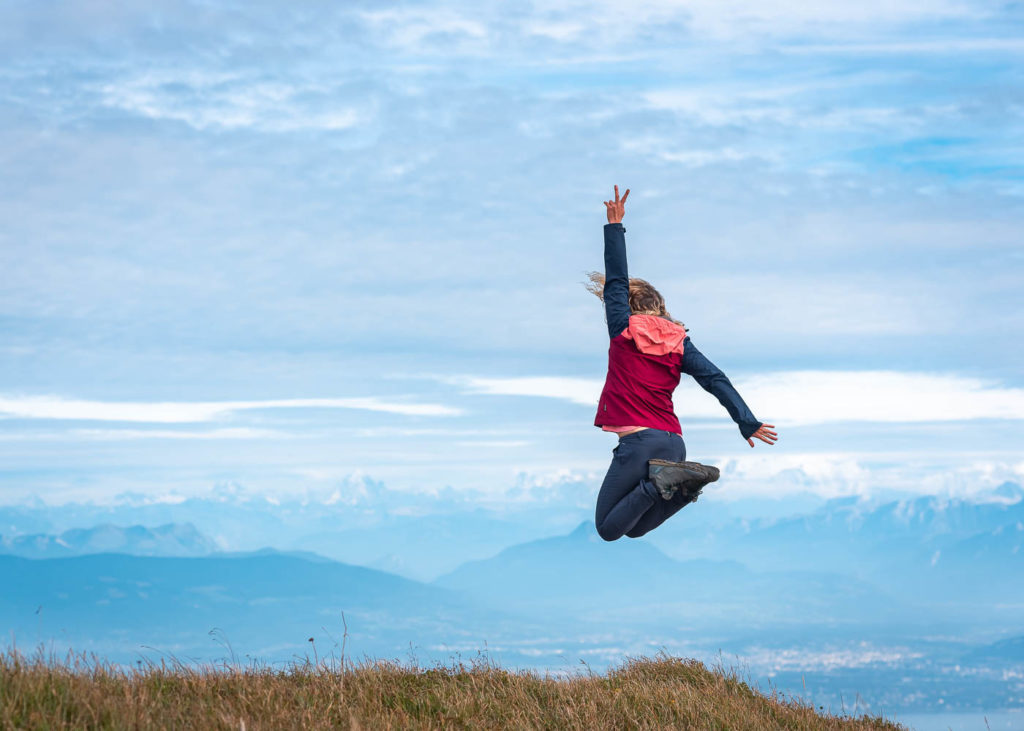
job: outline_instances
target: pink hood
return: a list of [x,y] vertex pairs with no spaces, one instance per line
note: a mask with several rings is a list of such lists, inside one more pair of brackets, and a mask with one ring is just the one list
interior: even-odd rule
[[681,326],[659,316],[651,315],[635,314],[630,316],[628,327],[621,333],[627,338],[633,340],[638,350],[642,353],[650,355],[665,355],[673,352],[683,354],[683,342],[687,335],[686,330]]

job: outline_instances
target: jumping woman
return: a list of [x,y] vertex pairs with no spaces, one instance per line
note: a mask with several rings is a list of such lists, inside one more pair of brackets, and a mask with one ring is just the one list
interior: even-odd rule
[[683,372],[693,377],[701,387],[716,397],[739,427],[741,434],[753,448],[755,438],[772,445],[778,438],[773,425],[758,422],[726,376],[693,345],[683,324],[671,317],[659,292],[645,280],[629,278],[622,221],[628,188],[620,199],[617,185],[614,201],[605,201],[608,222],[604,227],[605,276],[593,271],[587,289],[603,300],[610,339],[608,370],[594,425],[618,434],[618,445],[597,499],[595,521],[599,536],[610,542],[625,535],[636,539],[658,526],[696,498],[705,485],[719,478],[718,468],[686,461],[686,449],[671,398]]

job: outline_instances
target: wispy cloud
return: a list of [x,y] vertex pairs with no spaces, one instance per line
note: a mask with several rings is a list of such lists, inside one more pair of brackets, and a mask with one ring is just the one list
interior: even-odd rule
[[752,161],[779,162],[782,156],[770,150],[745,151],[728,146],[716,149],[696,147],[692,149],[680,149],[678,145],[659,140],[642,139],[623,141],[622,148],[633,153],[652,156],[667,162],[679,163],[686,167],[694,168],[723,163],[736,163]]
[[798,371],[746,378],[738,386],[764,417],[778,419],[790,424],[816,424],[834,422],[936,422],[984,419],[1024,419],[1024,388],[1006,387],[992,381],[961,376],[889,371]]
[[130,402],[96,401],[69,399],[58,396],[0,396],[0,416],[31,419],[47,419],[159,423],[193,423],[214,421],[240,411],[272,409],[348,409],[380,412],[410,416],[450,416],[462,413],[460,409],[438,404],[393,402],[371,397],[205,402]]
[[164,69],[107,81],[97,88],[102,105],[151,119],[182,122],[200,131],[208,129],[254,129],[266,132],[291,132],[307,130],[335,131],[348,129],[369,122],[374,114],[367,103],[353,104],[351,92],[332,84],[295,81],[282,82],[250,77],[244,74],[208,73],[185,69]]
[[244,427],[200,430],[140,429],[73,429],[69,431],[0,433],[0,442],[37,441],[66,442],[70,440],[115,441],[162,440],[187,440],[191,441],[212,440],[237,440],[280,439],[293,438],[291,434],[274,430]]
[[718,499],[734,501],[757,496],[774,498],[801,493],[813,493],[827,498],[845,495],[877,496],[893,490],[908,493],[966,497],[987,495],[1004,482],[1024,483],[1024,462],[1001,455],[951,454],[943,458],[912,452],[879,452],[866,456],[859,452],[773,453],[753,453],[716,460],[713,455],[707,460],[722,469],[724,479],[707,490]]
[[442,44],[449,52],[453,50],[453,44],[457,46],[468,42],[480,42],[489,35],[489,23],[471,18],[464,14],[450,9],[434,7],[429,9],[409,8],[378,10],[359,13],[361,18],[373,32],[379,33],[386,44],[407,52],[417,50],[422,44],[432,41]]
[[[639,94],[640,103],[651,109],[669,110],[684,118],[714,126],[779,124],[791,128],[851,129],[875,125],[922,124],[921,115],[932,110],[906,108],[894,102],[891,106],[880,106],[876,103],[866,103],[865,91],[877,95],[880,90],[900,87],[912,80],[913,75],[905,71],[872,71],[842,75],[823,75],[792,79],[759,79],[760,83],[747,79],[725,79],[713,84],[691,84],[650,89]],[[651,140],[663,144],[668,138]]]
[[980,53],[1024,53],[1024,40],[1017,38],[993,37],[979,38],[947,38],[912,41],[898,41],[886,42],[784,45],[778,49],[784,53],[797,54],[939,54],[982,52]]
[[[995,12],[984,3],[965,0],[917,0],[913,2],[888,2],[881,0],[853,3],[836,0],[808,3],[797,0],[765,0],[757,3],[714,0],[690,0],[683,4],[675,0],[637,0],[626,5],[610,0],[583,4],[576,0],[556,0],[544,4],[543,16],[554,29],[546,35],[569,41],[583,35],[572,26],[563,25],[569,20],[584,23],[588,35],[593,36],[601,30],[604,36],[628,37],[662,27],[673,28],[683,24],[701,41],[721,41],[748,38],[764,40],[815,31],[818,37],[854,37],[869,27],[876,31],[918,22],[967,21],[982,20]],[[536,28],[541,19],[531,19],[525,23],[528,29]]]
[[[952,453],[939,457],[914,451],[881,451],[867,455],[859,451],[804,452],[793,451],[745,450],[742,455],[704,453],[700,460],[722,469],[722,479],[704,490],[715,501],[741,502],[751,498],[781,500],[802,494],[830,498],[854,495],[866,498],[891,499],[893,493],[966,497],[982,500],[996,499],[993,491],[1005,482],[1024,484],[1024,462],[1006,454],[966,454]],[[570,470],[550,471],[539,470],[520,474],[517,480],[519,497],[531,500],[584,496],[584,502],[591,500],[595,489],[604,477],[604,472]]]
[[[1024,388],[1006,387],[994,382],[956,375],[941,375],[892,371],[795,371],[733,379],[734,384],[760,419],[787,426],[851,422],[940,422],[985,419],[1024,419]],[[595,379],[564,377],[529,377],[495,378],[469,377],[461,382],[467,393],[554,398],[591,407],[596,406],[603,383]],[[721,418],[724,413],[720,405],[685,377],[675,403],[678,416],[685,418]]]
[[530,442],[523,440],[468,440],[456,442],[457,445],[463,447],[489,449],[502,449],[523,447],[528,446]]
[[509,396],[528,396],[560,399],[587,406],[596,405],[602,385],[600,380],[566,377],[538,377],[493,378],[471,377],[455,381],[460,383],[468,393]]
[[[70,432],[71,437],[101,441],[168,440],[250,440],[291,438],[293,435],[274,430],[240,427],[195,431],[160,429],[77,429]],[[66,440],[68,435],[58,435]]]

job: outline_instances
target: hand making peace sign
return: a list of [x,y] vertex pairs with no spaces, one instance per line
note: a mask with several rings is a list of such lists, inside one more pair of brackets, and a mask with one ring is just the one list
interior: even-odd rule
[[615,197],[614,201],[605,201],[607,211],[608,223],[621,223],[624,213],[624,205],[627,197],[630,191],[627,189],[620,199],[617,185],[614,186],[615,193]]

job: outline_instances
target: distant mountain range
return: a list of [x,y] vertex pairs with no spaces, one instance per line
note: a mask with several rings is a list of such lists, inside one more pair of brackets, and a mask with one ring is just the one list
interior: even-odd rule
[[31,558],[54,558],[106,552],[112,552],[146,556],[197,556],[208,555],[217,549],[216,544],[188,523],[180,524],[170,523],[151,528],[140,525],[121,527],[110,524],[103,524],[88,528],[72,529],[64,531],[58,535],[36,534],[13,536],[0,536],[0,553]]
[[683,514],[676,524],[651,534],[651,542],[675,558],[712,557],[740,562],[754,571],[793,570],[828,571],[891,587],[894,592],[907,598],[940,598],[948,596],[951,585],[963,591],[985,591],[1002,601],[1024,601],[1024,490],[1014,483],[1004,483],[990,500],[978,502],[929,496],[874,505],[851,498],[832,500],[810,514],[771,520],[735,520],[708,526]]
[[[280,550],[313,552],[339,561],[375,567],[424,581],[451,572],[466,561],[488,559],[509,546],[568,533],[593,513],[566,503],[509,505],[489,508],[457,501],[431,504],[424,496],[409,496],[366,478],[346,487],[345,496],[323,502],[287,501],[278,504],[224,486],[206,498],[167,502],[133,499],[119,505],[0,506],[0,552],[33,557],[55,557],[110,550],[141,555],[205,555],[217,550],[252,551],[271,545]],[[919,568],[967,561],[972,556],[990,561],[1015,561],[1017,525],[1024,524],[1024,488],[1009,481],[980,500],[928,497],[880,502],[841,497],[807,509],[799,502],[799,513],[754,519],[734,517],[734,504],[716,499],[714,492],[639,542],[653,545],[677,560],[703,559],[738,562],[757,571],[793,569],[850,573],[868,579],[898,564]],[[402,506],[394,515],[381,508]]]
[[[0,506],[0,553],[38,558],[80,555],[105,551],[137,555],[208,556],[229,545],[236,554],[273,549],[298,555],[315,555],[425,581],[444,575],[454,583],[474,570],[469,562],[490,560],[511,547],[564,538],[574,527],[592,520],[590,513],[565,506],[511,506],[505,511],[447,504],[443,512],[432,512],[422,496],[411,498],[365,478],[344,498],[321,503],[285,502],[277,505],[225,488],[208,498],[171,503],[138,502],[111,506],[72,505],[55,507]],[[1024,573],[1024,488],[1007,482],[978,501],[924,497],[879,503],[851,498],[831,500],[801,514],[754,519],[733,517],[733,506],[710,495],[640,541],[619,540],[607,554],[619,558],[647,548],[660,549],[660,558],[647,557],[647,561],[713,561],[723,576],[741,566],[756,574],[802,571],[841,576],[891,590],[912,599],[922,592],[934,598],[942,596],[952,578],[975,590],[982,586],[1005,584]],[[380,512],[381,502],[402,503],[410,514],[394,515]],[[1024,600],[1024,580],[1020,593],[1007,584],[1004,600]],[[38,530],[40,526],[61,526],[71,522],[78,524],[58,531]],[[134,524],[118,528],[121,519]],[[519,552],[542,549],[522,547]]]
[[[564,534],[592,516],[592,490],[574,481],[540,494],[526,485],[506,503],[480,503],[463,494],[421,495],[388,489],[384,484],[364,477],[348,480],[323,500],[270,500],[233,485],[220,485],[206,496],[177,500],[125,495],[115,504],[72,503],[52,506],[43,503],[0,506],[0,552],[37,556],[76,555],[98,549],[153,555],[203,555],[214,550],[253,551],[271,545],[279,550],[311,552],[343,562],[373,567],[419,580],[431,580],[470,560],[486,559],[513,545]],[[1003,528],[1005,534],[1024,513],[1024,489],[1010,482],[975,500],[947,500],[931,497],[884,501],[846,498],[829,501],[802,499],[732,502],[719,499],[712,489],[702,501],[643,539],[677,560],[707,559],[736,561],[756,570],[801,569],[851,573],[869,581],[896,563],[921,567],[951,559],[958,550],[953,544]],[[152,539],[151,549],[130,547],[138,542],[113,536],[93,542],[65,537],[67,530],[93,531],[100,525],[162,527],[171,524],[192,526],[205,539],[167,536]]]
[[[62,553],[59,544],[32,555],[19,539],[42,536],[60,537],[65,531],[105,526],[189,524],[218,547],[235,551],[255,551],[271,545],[278,549],[313,552],[343,562],[376,567],[424,581],[451,570],[466,560],[490,556],[509,545],[571,530],[593,507],[577,505],[581,496],[589,500],[583,489],[573,485],[571,493],[551,487],[550,500],[535,499],[528,484],[510,496],[520,500],[486,507],[475,501],[476,496],[449,491],[439,495],[426,495],[395,490],[367,477],[344,480],[335,492],[319,500],[296,499],[271,500],[231,484],[218,485],[205,496],[182,499],[157,499],[139,494],[126,494],[113,504],[71,503],[53,506],[40,502],[0,506],[0,533],[11,547],[0,546],[0,552],[40,556],[75,555],[77,551]],[[178,552],[173,555],[202,555],[198,553]]]

